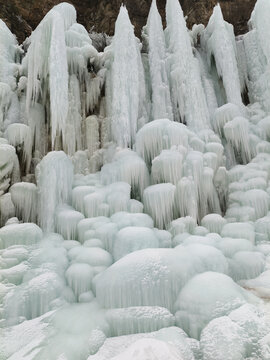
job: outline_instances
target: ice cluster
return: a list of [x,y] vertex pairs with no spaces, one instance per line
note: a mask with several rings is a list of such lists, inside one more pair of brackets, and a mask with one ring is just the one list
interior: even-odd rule
[[76,22],[76,9],[68,3],[60,3],[50,11],[23,44],[19,44],[4,22],[0,20],[0,292],[1,360],[245,360],[270,360],[270,113],[270,0],[258,0],[250,20],[248,33],[235,38],[232,25],[224,21],[220,5],[216,6],[207,26],[196,25],[189,31],[178,0],[166,0],[166,30],[154,0],[140,39],[136,38],[126,8],[121,5],[113,37],[92,33]]

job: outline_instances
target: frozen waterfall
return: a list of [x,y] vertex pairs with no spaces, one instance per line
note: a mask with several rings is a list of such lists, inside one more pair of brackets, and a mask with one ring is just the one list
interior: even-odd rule
[[166,30],[154,0],[140,38],[136,38],[126,7],[120,6],[113,37],[89,32],[76,21],[76,9],[69,3],[60,3],[50,11],[23,44],[19,44],[4,22],[0,20],[0,331],[0,360],[270,360],[270,355],[270,37],[270,0],[257,0],[246,34],[235,37],[233,27],[224,20],[220,5],[216,6],[207,26],[195,25],[190,31],[178,0],[166,0]]

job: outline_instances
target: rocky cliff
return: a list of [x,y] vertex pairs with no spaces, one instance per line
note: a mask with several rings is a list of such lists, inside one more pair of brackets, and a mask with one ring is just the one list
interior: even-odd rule
[[[121,3],[125,3],[128,9],[131,20],[135,27],[136,36],[140,36],[142,26],[145,25],[151,2],[151,0],[71,0],[70,2],[75,6],[78,14],[78,22],[82,23],[89,31],[92,27],[97,32],[105,32],[111,36],[114,31],[114,25]],[[51,7],[62,1],[59,0],[0,0],[0,18],[5,21],[11,30],[17,37],[20,43],[24,40],[38,24]],[[225,19],[234,25],[236,34],[240,34],[246,32],[248,19],[257,0],[219,0]],[[187,17],[188,26],[190,27],[195,23],[201,23],[206,24],[212,12],[213,6],[219,1],[215,0],[180,0],[184,12]],[[163,19],[165,20],[165,0],[157,0],[158,7]]]

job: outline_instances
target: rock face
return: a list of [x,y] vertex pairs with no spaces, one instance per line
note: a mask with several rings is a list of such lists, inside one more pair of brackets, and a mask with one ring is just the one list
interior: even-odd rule
[[[114,24],[121,4],[125,3],[129,12],[131,20],[135,27],[136,36],[140,36],[142,26],[145,25],[151,2],[151,0],[73,0],[68,2],[72,3],[76,8],[78,15],[78,22],[82,23],[89,31],[92,27],[95,32],[104,32],[112,36],[114,29]],[[8,0],[0,0],[0,18],[5,21],[11,30],[17,37],[20,43],[24,40],[38,24],[47,12],[55,5],[61,2],[60,0]],[[219,0],[225,20],[226,20],[234,25],[236,34],[240,34],[247,31],[247,22],[257,0]],[[187,17],[188,26],[190,27],[195,23],[201,23],[206,24],[212,12],[213,7],[219,1],[215,0],[180,0],[184,12]],[[164,21],[165,19],[165,0],[157,0],[157,5]]]

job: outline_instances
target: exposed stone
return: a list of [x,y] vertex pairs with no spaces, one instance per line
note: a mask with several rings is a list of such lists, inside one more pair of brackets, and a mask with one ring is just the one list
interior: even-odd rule
[[[89,31],[92,27],[95,32],[104,32],[112,36],[114,30],[114,24],[122,3],[126,4],[131,20],[135,27],[136,36],[140,36],[142,26],[145,25],[151,2],[151,0],[73,0],[68,2],[72,3],[76,8],[78,15],[78,22],[82,23]],[[38,24],[47,12],[55,5],[61,2],[60,0],[0,0],[0,18],[5,21],[11,30],[17,37],[20,43],[24,40]],[[234,25],[236,35],[247,31],[247,22],[257,0],[219,0],[225,19]],[[184,12],[187,17],[188,26],[190,27],[195,23],[201,23],[206,24],[212,12],[213,7],[219,1],[215,0],[180,0]],[[165,0],[157,0],[158,7],[162,16],[165,21]]]

